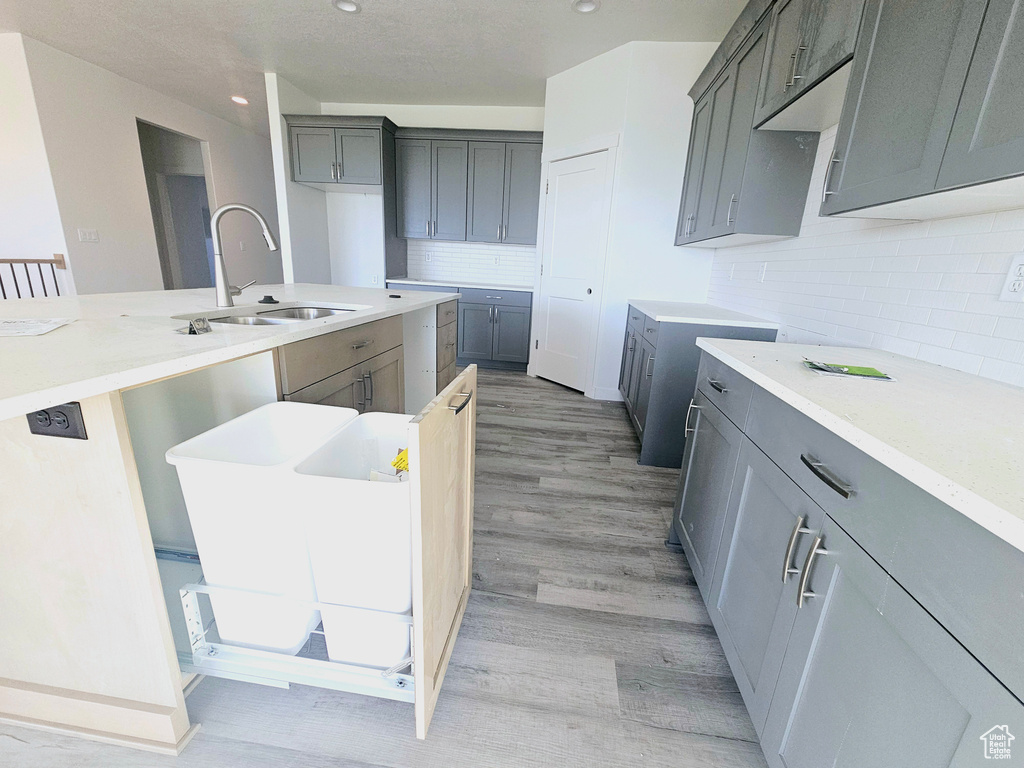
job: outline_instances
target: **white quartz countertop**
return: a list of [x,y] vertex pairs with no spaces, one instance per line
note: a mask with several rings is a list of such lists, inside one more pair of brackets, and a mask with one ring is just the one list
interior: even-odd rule
[[431,281],[408,278],[394,279],[388,278],[387,284],[404,284],[445,287],[474,288],[489,290],[504,290],[533,292],[533,287],[529,285],[518,285],[495,282],[476,282],[456,280],[452,281]]
[[735,311],[707,304],[644,300],[630,300],[629,304],[657,322],[663,322],[772,329],[778,329],[778,324],[749,316]]
[[[213,288],[95,295],[42,299],[23,299],[0,302],[0,318],[75,318],[75,322],[37,337],[0,337],[0,421],[54,405],[136,385],[267,350],[332,331],[432,306],[454,298],[455,293],[411,292],[400,299],[388,299],[388,290],[309,284],[251,286],[235,299],[235,309],[216,308]],[[326,318],[278,325],[252,326],[214,324],[212,333],[190,336],[174,332],[188,323],[173,315],[204,315],[214,317],[250,307],[254,313],[276,308],[255,303],[265,294],[271,294],[283,304],[297,302],[359,306],[357,310]]]
[[[1024,389],[879,350],[698,338],[699,347],[919,487],[1024,552]],[[896,379],[891,382],[822,376],[802,366],[804,357],[821,362],[875,367]]]

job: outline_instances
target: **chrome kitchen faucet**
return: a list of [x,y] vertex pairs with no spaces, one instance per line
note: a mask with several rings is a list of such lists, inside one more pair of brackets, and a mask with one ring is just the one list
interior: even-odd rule
[[[233,210],[243,211],[254,217],[262,227],[262,233],[270,251],[278,251],[278,245],[264,217],[255,208],[242,204],[225,204],[214,211],[211,217],[211,225],[212,243],[214,255],[215,290],[218,307],[234,307],[232,296],[240,295],[242,289],[229,284],[226,270],[221,242],[220,221],[224,214]],[[251,285],[256,281],[252,281],[247,285]]]

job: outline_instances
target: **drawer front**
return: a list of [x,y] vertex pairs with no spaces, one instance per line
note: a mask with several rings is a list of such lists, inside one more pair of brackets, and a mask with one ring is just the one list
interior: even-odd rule
[[436,366],[438,370],[445,368],[454,363],[456,359],[458,335],[458,327],[457,323],[450,323],[437,329],[436,352],[437,362]]
[[1024,554],[788,405],[758,387],[752,398],[747,427],[748,436],[843,528],[875,560],[1014,693],[1024,697],[1024,653],[1018,639],[1024,635],[1024,592],[1006,586],[1024,583]]
[[644,327],[644,324],[647,318],[643,313],[631,305],[628,307],[627,322],[627,326],[636,331],[637,335],[642,335]]
[[457,319],[458,309],[458,300],[451,300],[437,306],[436,313],[436,324],[438,328],[454,323]]
[[754,389],[753,383],[734,370],[705,352],[701,356],[696,387],[711,400],[731,421],[742,429],[747,419],[747,415]]
[[461,300],[468,303],[491,304],[498,306],[515,306],[530,307],[532,300],[532,293],[527,291],[513,291],[492,289],[460,288]]
[[644,339],[653,347],[657,347],[658,331],[661,324],[644,315],[644,325],[643,329]]
[[456,365],[454,361],[452,363],[443,369],[437,372],[437,379],[436,392],[439,393],[456,377]]
[[348,328],[281,347],[279,353],[282,390],[284,394],[290,394],[402,344],[402,316],[394,316],[361,325]]

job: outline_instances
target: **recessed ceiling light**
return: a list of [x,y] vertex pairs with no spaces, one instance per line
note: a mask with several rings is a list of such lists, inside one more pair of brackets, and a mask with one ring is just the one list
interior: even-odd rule
[[231,100],[237,104],[242,105],[248,105],[249,101],[244,97],[235,95],[237,96],[231,96]]
[[342,11],[349,13],[356,13],[360,11],[360,6],[351,0],[333,0],[334,7]]
[[581,14],[589,14],[597,11],[600,7],[600,0],[574,0],[571,5],[572,10]]

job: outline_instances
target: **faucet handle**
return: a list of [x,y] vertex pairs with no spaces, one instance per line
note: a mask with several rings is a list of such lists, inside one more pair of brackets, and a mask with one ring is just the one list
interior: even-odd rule
[[236,296],[240,295],[243,290],[255,284],[257,282],[255,279],[241,286],[229,286],[230,293],[232,296]]

